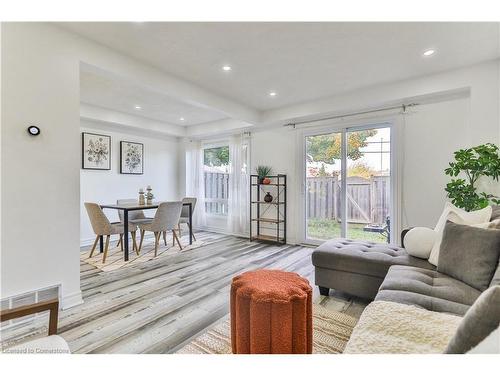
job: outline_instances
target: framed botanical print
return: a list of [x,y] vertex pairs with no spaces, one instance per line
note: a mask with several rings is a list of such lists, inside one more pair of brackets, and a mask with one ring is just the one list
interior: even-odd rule
[[120,174],[143,174],[144,156],[144,145],[140,143],[131,142],[127,141],[120,141]]
[[111,170],[111,137],[106,135],[82,132],[82,169],[103,170]]

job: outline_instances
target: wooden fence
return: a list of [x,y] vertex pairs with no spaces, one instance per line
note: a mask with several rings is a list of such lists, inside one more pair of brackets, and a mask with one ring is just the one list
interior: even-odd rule
[[[383,224],[389,214],[390,200],[390,176],[372,176],[369,180],[361,177],[347,177],[347,214],[348,222],[354,223],[373,224]],[[332,177],[311,177],[307,178],[307,191],[306,195],[307,203],[307,212],[308,218],[332,219],[340,220],[341,206],[341,184],[337,175]]]
[[229,173],[205,172],[204,173],[205,202],[206,213],[210,214],[227,215],[228,211],[228,200],[229,178]]
[[[390,201],[390,176],[373,176],[369,179],[358,177],[347,177],[347,213],[348,221],[352,223],[375,224],[384,224],[389,213]],[[340,220],[341,206],[340,190],[341,186],[338,176],[331,177],[307,177],[307,218],[332,219]],[[206,212],[210,214],[227,215],[228,207],[229,173],[204,172],[205,202]]]

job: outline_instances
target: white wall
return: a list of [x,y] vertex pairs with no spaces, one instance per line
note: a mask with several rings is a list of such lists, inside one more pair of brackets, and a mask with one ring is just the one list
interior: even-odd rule
[[461,148],[475,146],[487,141],[481,132],[474,133],[470,132],[471,122],[471,107],[469,98],[425,105],[418,107],[408,115],[404,117],[405,121],[403,135],[402,166],[402,219],[403,227],[420,226],[434,227],[442,211],[446,198],[445,185],[451,179],[444,174],[444,170],[453,159],[453,152]]
[[[180,196],[178,188],[178,140],[174,138],[162,138],[156,135],[139,135],[135,132],[127,132],[115,130],[111,130],[106,126],[88,121],[82,120],[80,130],[90,132],[109,135],[112,139],[111,160],[111,170],[80,170],[80,238],[81,244],[88,244],[95,239],[83,202],[115,203],[116,199],[137,198],[139,188],[151,185],[156,200],[177,200]],[[144,144],[144,175],[134,175],[120,174],[120,141],[130,141]],[[106,214],[111,221],[119,221],[116,210],[105,210]],[[154,210],[145,212],[149,216],[154,215]]]
[[[64,33],[55,33],[50,29],[41,28],[35,25],[2,23],[2,95],[1,99],[2,113],[1,161],[2,165],[2,192],[1,295],[5,297],[53,285],[62,284],[63,308],[81,302],[79,271],[79,142],[79,62],[71,39]],[[26,130],[31,123],[41,127],[41,135],[37,137],[29,136]]]
[[[402,192],[402,226],[434,226],[442,210],[446,197],[444,187],[448,179],[443,172],[453,157],[453,152],[459,148],[475,146],[487,142],[497,142],[498,124],[497,110],[493,108],[489,109],[489,117],[485,117],[485,113],[472,115],[471,96],[416,107],[411,114],[405,116],[395,115],[395,125],[400,127],[401,133],[402,183],[400,188]],[[302,172],[300,168],[301,142],[300,131],[281,127],[263,131],[257,131],[252,134],[251,151],[252,159],[251,166],[253,171],[258,164],[272,165],[275,173],[287,173],[289,182],[288,207],[288,242],[297,242],[302,239],[301,228],[301,208],[303,198],[301,194]],[[473,87],[476,95],[485,95],[491,91],[496,92],[497,74],[491,77],[493,84]],[[364,120],[352,120],[360,124],[372,122],[368,118]],[[332,127],[339,126],[339,121],[332,123]],[[481,117],[481,123],[477,123]]]

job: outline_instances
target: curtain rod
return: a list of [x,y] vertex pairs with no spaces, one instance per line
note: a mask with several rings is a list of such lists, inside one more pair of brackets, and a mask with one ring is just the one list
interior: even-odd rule
[[406,109],[419,105],[418,103],[408,103],[410,104],[405,104],[389,107],[380,108],[371,110],[362,111],[340,115],[333,116],[305,121],[293,122],[282,125],[286,127],[291,126],[295,128],[297,124],[298,125],[309,123],[322,121],[354,116],[371,113],[379,112],[401,108],[403,111],[403,113],[406,112]]

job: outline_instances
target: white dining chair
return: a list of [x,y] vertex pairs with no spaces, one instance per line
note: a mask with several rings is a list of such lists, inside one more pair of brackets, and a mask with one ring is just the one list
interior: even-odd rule
[[[183,206],[182,209],[177,229],[179,233],[179,237],[181,237],[181,224],[186,224],[193,234],[193,238],[196,242],[196,238],[193,231],[192,230],[191,225],[189,221],[189,206]],[[185,197],[182,201],[183,205],[185,203],[191,203],[192,209],[192,216],[193,216],[197,201],[197,198],[193,197]]]
[[[129,211],[128,218],[129,224],[147,223],[151,222],[154,218],[147,218],[145,215],[143,210],[135,210]],[[130,204],[138,203],[138,199],[117,199],[117,205]],[[123,210],[118,210],[118,213],[120,221],[123,225],[124,219]],[[121,236],[116,246],[123,245]]]
[[175,240],[176,239],[181,250],[182,250],[181,244],[174,230],[179,221],[182,208],[182,202],[164,202],[159,205],[154,218],[150,223],[137,223],[141,233],[141,238],[139,246],[139,253],[141,250],[144,237],[146,231],[154,232],[155,242],[155,252],[154,256],[156,257],[160,239],[162,232],[172,231]]
[[[113,235],[120,235],[122,250],[123,252],[123,234],[124,228],[122,223],[110,223],[110,222],[99,205],[95,203],[85,202],[84,205],[87,211],[91,224],[93,230],[96,236],[96,238],[93,244],[89,257],[90,258],[92,257],[100,237],[101,236],[106,236],[105,249],[104,249],[102,262],[105,263],[108,251],[110,236]],[[136,233],[137,227],[134,223],[129,226],[129,232],[131,233],[133,242],[133,248],[139,256],[139,253],[136,242]]]

